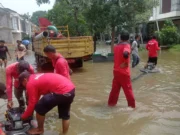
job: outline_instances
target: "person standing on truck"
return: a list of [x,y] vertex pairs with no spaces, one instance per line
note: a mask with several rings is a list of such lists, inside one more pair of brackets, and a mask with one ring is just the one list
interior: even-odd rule
[[72,72],[72,71],[69,67],[67,60],[59,53],[57,53],[55,48],[51,45],[47,45],[44,49],[44,52],[48,58],[52,60],[52,62],[54,69],[54,73],[56,73],[62,75],[67,78],[70,79],[70,75]]
[[11,56],[8,50],[7,46],[5,46],[5,41],[4,40],[0,40],[0,67],[1,65],[1,68],[4,61],[4,66],[6,69],[7,63],[7,54],[6,54],[7,52],[11,60]]
[[110,106],[114,106],[116,105],[118,100],[121,87],[123,88],[128,104],[129,107],[135,108],[135,101],[134,94],[132,88],[130,73],[130,58],[131,48],[129,42],[128,43],[129,37],[129,33],[124,31],[124,32],[121,33],[121,41],[119,44],[114,47],[114,69],[113,74],[114,72],[114,77],[112,87],[112,89],[109,96],[108,105]]
[[133,68],[139,64],[140,60],[139,54],[138,51],[139,46],[138,43],[139,39],[140,41],[140,37],[141,36],[137,35],[136,34],[135,39],[133,42],[131,47],[132,55],[133,62],[132,63],[132,68]]
[[[69,128],[70,122],[70,111],[71,105],[75,96],[75,87],[73,83],[67,78],[61,75],[53,73],[49,73],[35,74],[31,75],[26,71],[21,74],[20,73],[19,80],[20,82],[26,89],[28,97],[28,106],[26,110],[22,115],[20,119],[25,120],[28,118],[33,114],[34,110],[36,111],[36,119],[38,124],[38,128],[34,128],[28,131],[29,134],[43,134],[44,130],[44,126],[45,116],[50,110],[57,106],[58,110],[59,118],[62,119],[62,133],[65,134],[67,133]],[[43,96],[41,99],[39,97]]]
[[21,86],[19,82],[18,77],[20,74],[21,73],[25,70],[26,70],[33,74],[34,72],[34,70],[32,66],[27,62],[23,60],[20,61],[15,63],[14,63],[10,65],[6,68],[6,91],[8,99],[8,103],[7,106],[8,108],[12,108],[13,105],[12,96],[13,78],[14,80],[14,94],[18,101],[19,105],[19,107],[25,108],[25,102],[23,96],[24,87]]
[[149,56],[148,61],[144,68],[146,69],[148,67],[148,63],[153,63],[154,67],[154,69],[157,64],[158,56],[158,51],[162,48],[159,47],[158,42],[156,39],[156,36],[152,36],[152,39],[147,43],[146,48],[148,50],[148,54]]

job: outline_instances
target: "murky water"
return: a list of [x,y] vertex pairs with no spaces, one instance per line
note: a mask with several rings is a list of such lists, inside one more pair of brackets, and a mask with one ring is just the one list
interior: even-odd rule
[[[71,123],[69,131],[69,135],[179,135],[180,133],[180,58],[180,52],[179,54],[167,52],[162,52],[159,57],[158,66],[161,70],[161,73],[147,74],[137,80],[133,82],[133,89],[135,94],[136,100],[136,104],[137,108],[134,110],[128,109],[125,97],[123,92],[121,90],[119,102],[116,107],[112,108],[107,107],[107,102],[109,93],[111,89],[112,80],[113,76],[112,75],[113,63],[91,63],[93,61],[85,62],[83,68],[74,70],[74,75],[73,73],[72,80],[76,86],[76,96],[75,100],[72,105],[71,114]],[[47,114],[46,125],[45,123],[46,131],[46,135],[52,134],[57,135],[60,127],[61,127],[61,121],[57,119],[58,117],[56,108]],[[137,68],[132,70],[132,77],[135,77],[140,74],[139,70],[145,63],[147,59],[146,52],[141,52],[141,63]],[[5,102],[2,100],[0,100],[0,119],[3,120],[3,113],[7,106],[2,106]],[[0,68],[0,81],[4,81],[4,70]],[[26,58],[35,66],[35,62],[33,56],[31,55]]]

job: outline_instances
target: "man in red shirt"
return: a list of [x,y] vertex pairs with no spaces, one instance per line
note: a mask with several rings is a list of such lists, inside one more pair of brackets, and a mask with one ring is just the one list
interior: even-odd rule
[[56,53],[56,49],[51,45],[47,45],[44,49],[44,52],[48,58],[52,60],[52,63],[54,67],[54,73],[56,73],[64,76],[69,79],[70,79],[70,69],[68,63],[64,57],[59,53]]
[[160,49],[160,48],[156,39],[156,36],[152,36],[152,39],[147,43],[146,48],[148,51],[148,56],[149,56],[147,64],[146,63],[145,68],[147,68],[148,64],[149,63],[153,63],[154,64],[154,68],[157,64],[158,56],[158,52]]
[[0,129],[0,135],[5,135],[5,134],[1,128]]
[[132,88],[130,74],[130,58],[131,48],[129,42],[128,44],[129,37],[129,33],[127,32],[122,32],[121,35],[121,42],[117,45],[114,48],[114,77],[112,87],[112,89],[109,96],[108,105],[110,106],[114,106],[116,105],[118,100],[121,87],[123,88],[128,104],[129,107],[135,108],[135,100]]
[[[22,116],[22,120],[25,120],[32,115],[34,110],[36,111],[36,117],[38,124],[38,128],[35,128],[29,131],[29,134],[42,134],[44,131],[44,122],[46,113],[47,113],[56,106],[58,106],[59,118],[63,119],[62,120],[62,124],[63,134],[65,134],[68,132],[70,115],[70,109],[71,103],[72,103],[75,96],[75,87],[73,83],[67,78],[61,75],[52,73],[35,74],[31,75],[26,71],[19,76],[19,80],[26,89],[28,97],[28,106],[26,110]],[[44,95],[41,99],[39,98],[43,95]]]
[[[23,60],[22,59],[21,61],[14,63],[10,65],[6,68],[6,92],[8,99],[8,108],[11,108],[13,106],[12,95],[12,88],[14,84],[14,93],[16,98],[17,98],[19,105],[19,107],[25,108],[25,102],[23,97],[23,93],[24,89],[20,84],[18,78],[20,74],[21,73],[26,70],[33,74],[34,72],[34,70],[32,66],[27,62]],[[14,82],[13,80],[14,78]]]

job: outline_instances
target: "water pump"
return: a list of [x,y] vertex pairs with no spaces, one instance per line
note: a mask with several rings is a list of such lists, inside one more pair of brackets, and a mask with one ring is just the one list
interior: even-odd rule
[[27,132],[32,126],[31,122],[33,118],[31,117],[25,121],[23,121],[21,120],[21,116],[24,111],[24,109],[20,108],[13,108],[11,109],[6,111],[5,115],[6,119],[6,120],[4,124],[4,132],[8,135],[28,135]]

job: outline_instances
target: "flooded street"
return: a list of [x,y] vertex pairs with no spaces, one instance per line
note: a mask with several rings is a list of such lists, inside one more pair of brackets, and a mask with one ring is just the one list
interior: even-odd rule
[[[113,66],[113,62],[105,63],[94,63],[90,61],[84,63],[84,67],[79,69],[75,69],[71,79],[76,84],[76,95],[75,100],[72,105],[71,114],[71,123],[69,133],[68,135],[179,135],[180,133],[180,58],[180,54],[163,51],[159,57],[158,66],[161,70],[161,73],[150,73],[133,82],[133,88],[135,95],[137,108],[133,110],[127,108],[127,103],[123,91],[120,94],[120,98],[116,107],[110,109],[107,105],[107,102],[113,78],[112,74]],[[61,121],[57,119],[58,117],[57,110],[55,107],[47,116],[45,127],[46,129],[45,135],[58,135],[59,127],[61,127]],[[140,54],[141,58],[141,62],[136,69],[132,69],[132,78],[138,76],[140,73],[139,68],[143,67],[147,59],[147,52],[143,51]],[[4,120],[4,113],[6,109],[6,103],[4,100],[0,100],[0,121]],[[25,59],[31,63],[35,68],[36,66],[32,51]],[[5,82],[5,76],[4,69],[0,69],[0,81]],[[15,98],[13,102],[17,102]]]

